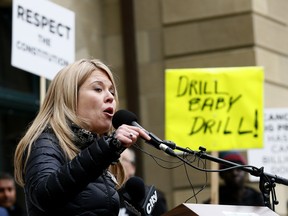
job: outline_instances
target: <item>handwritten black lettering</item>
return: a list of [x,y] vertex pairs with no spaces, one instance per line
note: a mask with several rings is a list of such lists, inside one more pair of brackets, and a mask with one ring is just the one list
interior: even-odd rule
[[201,110],[204,111],[207,106],[208,110],[212,111],[213,109],[214,99],[212,98],[206,98],[203,103]]
[[240,119],[240,121],[238,129],[238,134],[241,134],[239,135],[243,134],[252,133],[252,130],[242,130],[242,127],[244,119],[242,116]]
[[178,81],[177,93],[176,96],[178,97],[196,95],[229,95],[228,92],[220,91],[219,88],[219,84],[217,80],[216,80],[212,82],[205,81],[192,79],[193,80],[188,79],[191,77],[186,76],[182,75],[184,76],[179,76]]
[[229,116],[220,120],[212,119],[207,119],[204,117],[200,116],[196,116],[191,118],[191,126],[189,134],[190,136],[198,134],[221,134],[226,135],[235,134],[244,135],[251,134],[253,131],[253,125],[251,125],[251,128],[246,128],[244,131],[243,126],[245,119],[243,116],[238,118]]
[[227,109],[226,110],[228,113],[234,105],[242,96],[243,95],[238,95],[235,99],[233,96],[229,96],[225,97],[220,96],[216,98],[212,97],[195,97],[191,98],[188,102],[188,110],[191,111],[208,111],[215,111],[223,109]]
[[229,105],[227,112],[229,112],[233,104],[237,102],[235,101],[237,101],[242,97],[241,93],[240,95],[238,95],[234,100],[232,96],[231,98],[230,96]]

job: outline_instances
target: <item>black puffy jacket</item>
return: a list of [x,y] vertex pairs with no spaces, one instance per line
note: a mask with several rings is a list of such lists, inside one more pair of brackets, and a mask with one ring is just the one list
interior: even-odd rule
[[119,207],[119,196],[115,188],[115,183],[112,176],[107,170],[108,166],[114,161],[118,159],[119,155],[112,150],[103,138],[96,139],[84,149],[71,161],[67,160],[64,155],[58,144],[58,140],[53,132],[43,132],[33,145],[31,153],[26,166],[25,179],[25,195],[27,210],[29,216],[55,215],[65,215],[69,216],[80,215],[86,216],[99,215],[118,215]]

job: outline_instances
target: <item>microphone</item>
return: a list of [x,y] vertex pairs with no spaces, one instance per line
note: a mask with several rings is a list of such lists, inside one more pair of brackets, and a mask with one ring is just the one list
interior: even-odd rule
[[137,122],[137,116],[133,113],[129,111],[125,110],[118,110],[114,115],[112,119],[112,123],[114,128],[116,129],[123,124],[125,124],[135,126],[140,128],[144,130],[151,138],[151,140],[147,141],[146,139],[146,142],[152,145],[156,148],[164,151],[168,154],[172,156],[174,156],[176,155],[174,151],[166,145],[166,141],[165,144],[164,144],[162,140],[155,135],[153,133],[149,132],[140,125]]
[[137,215],[142,216],[146,216],[151,215],[154,208],[157,202],[158,198],[157,192],[154,186],[146,186],[143,181],[140,177],[135,176],[130,178],[129,178],[123,187],[119,190],[119,194],[121,195],[124,200],[125,207],[130,211]]

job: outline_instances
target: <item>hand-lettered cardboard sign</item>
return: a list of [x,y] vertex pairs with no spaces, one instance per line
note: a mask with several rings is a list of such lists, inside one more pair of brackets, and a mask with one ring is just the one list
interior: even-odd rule
[[233,67],[231,68],[213,68],[179,69],[167,69],[165,72],[165,139],[171,141],[184,148],[188,147],[194,149],[203,146],[209,151],[256,148],[261,148],[263,145],[263,89],[264,73],[262,67]]

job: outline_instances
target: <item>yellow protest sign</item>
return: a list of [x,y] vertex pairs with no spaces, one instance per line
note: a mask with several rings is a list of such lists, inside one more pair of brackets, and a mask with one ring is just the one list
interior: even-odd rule
[[177,146],[185,148],[197,149],[201,146],[211,151],[238,149],[259,148],[263,147],[263,91],[264,73],[262,67],[234,67],[230,68],[210,68],[188,69],[167,69],[165,72],[165,139],[175,142]]

